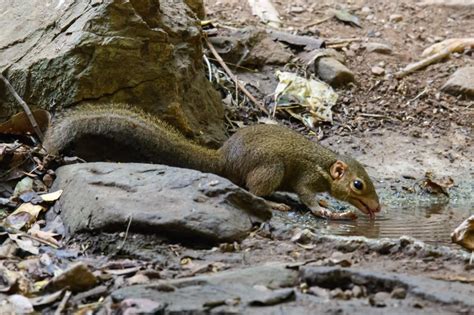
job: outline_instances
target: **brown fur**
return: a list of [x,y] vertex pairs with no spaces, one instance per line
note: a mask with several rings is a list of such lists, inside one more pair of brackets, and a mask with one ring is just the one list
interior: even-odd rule
[[[81,109],[68,112],[54,121],[46,134],[44,146],[50,153],[60,153],[72,145],[82,137],[93,136],[107,137],[124,145],[133,147],[151,162],[195,169],[218,174],[227,178],[239,185],[245,187],[258,196],[266,196],[278,190],[297,193],[303,203],[313,209],[319,207],[314,195],[319,192],[328,192],[336,198],[351,203],[364,212],[368,208],[376,212],[380,209],[378,198],[371,180],[362,166],[353,158],[340,156],[326,148],[285,127],[274,125],[258,125],[241,129],[228,139],[220,149],[213,150],[202,147],[185,138],[166,123],[136,110],[121,106],[111,105],[99,107],[88,106]],[[365,188],[361,191],[355,190],[352,184],[355,179],[362,181]],[[333,165],[340,165],[338,169],[333,169]]]

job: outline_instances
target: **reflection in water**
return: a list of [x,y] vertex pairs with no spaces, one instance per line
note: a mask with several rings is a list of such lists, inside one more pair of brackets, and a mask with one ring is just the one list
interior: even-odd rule
[[360,214],[358,219],[352,222],[342,221],[328,221],[315,218],[309,214],[293,213],[284,214],[290,217],[292,224],[302,225],[313,228],[321,233],[345,236],[364,236],[370,238],[398,238],[404,234],[429,243],[443,245],[451,245],[450,234],[461,222],[474,213],[472,205],[461,206],[461,205],[454,206],[449,204],[432,204],[428,206],[419,206],[406,208],[398,207],[385,207],[381,214],[378,215],[375,221],[370,221],[367,217]]

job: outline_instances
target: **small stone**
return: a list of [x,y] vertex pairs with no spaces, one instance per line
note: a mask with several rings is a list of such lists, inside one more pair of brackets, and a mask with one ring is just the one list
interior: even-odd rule
[[391,46],[386,44],[373,42],[367,44],[366,47],[367,52],[373,52],[383,54],[391,54],[392,52],[393,51]]
[[353,296],[353,294],[352,290],[348,290],[350,289],[344,291],[344,296],[346,300],[350,300]]
[[474,67],[464,67],[458,69],[448,80],[442,87],[441,90],[447,93],[457,96],[463,96],[469,98],[474,98]]
[[365,6],[361,9],[361,13],[367,14],[371,12],[372,11],[370,7]]
[[395,299],[405,299],[407,292],[405,288],[400,287],[395,287],[391,293],[391,297]]
[[363,296],[363,291],[361,287],[357,285],[355,285],[352,289],[352,294],[355,298],[359,298]]
[[349,47],[350,50],[355,51],[359,50],[361,47],[362,46],[358,43],[352,43]]
[[376,75],[381,75],[385,74],[385,69],[378,66],[376,66],[371,68],[371,72]]
[[423,309],[424,307],[424,305],[419,302],[415,302],[413,305],[413,307],[419,309]]
[[342,292],[342,289],[338,288],[335,289],[330,291],[330,297],[334,299],[345,299],[345,295],[343,290]]
[[[28,314],[34,312],[34,309],[32,304],[28,298],[22,295],[17,294],[13,294],[7,298],[8,302],[12,305],[15,311],[10,314]],[[3,307],[2,310],[4,311]]]
[[390,294],[386,292],[377,292],[376,294],[370,297],[369,296],[369,301],[370,305],[378,307],[383,307],[387,306],[387,300],[390,299]]
[[308,289],[307,293],[312,295],[320,297],[324,299],[329,299],[330,295],[330,293],[328,289],[325,289],[317,286],[313,286]]
[[403,20],[403,16],[399,14],[393,14],[389,16],[389,21],[392,22],[396,23],[401,21]]
[[336,251],[328,258],[329,265],[339,265],[343,267],[350,267],[352,264],[351,259],[351,255],[342,253],[343,252]]
[[301,13],[305,12],[305,8],[301,6],[292,6],[290,10],[291,13]]
[[354,74],[344,65],[340,62],[334,58],[330,57],[323,57],[318,60],[316,67],[319,78],[326,82],[332,86],[336,87],[346,85],[347,83],[355,81]]
[[296,232],[292,238],[291,239],[292,242],[303,244],[308,244],[312,242],[313,239],[314,241],[315,234],[308,229],[303,229],[303,230]]
[[146,275],[142,274],[138,274],[126,279],[126,281],[127,285],[144,284],[148,283],[150,280]]
[[44,184],[48,187],[51,187],[53,183],[54,179],[53,178],[50,174],[45,174],[42,179]]

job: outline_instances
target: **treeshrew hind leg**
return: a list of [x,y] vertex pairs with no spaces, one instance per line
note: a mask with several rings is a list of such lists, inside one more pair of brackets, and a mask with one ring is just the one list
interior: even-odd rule
[[[276,163],[274,164],[262,165],[255,168],[247,175],[246,180],[246,185],[249,191],[255,195],[261,197],[268,196],[279,188],[284,177],[284,165],[280,163]],[[272,208],[276,210],[283,211],[287,211],[291,210],[291,207],[285,204],[266,200],[267,204]]]

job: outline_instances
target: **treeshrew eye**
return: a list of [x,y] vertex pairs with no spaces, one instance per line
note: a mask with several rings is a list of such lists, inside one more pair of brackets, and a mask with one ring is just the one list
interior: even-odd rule
[[359,180],[354,180],[353,184],[356,189],[358,190],[362,190],[363,188],[363,183]]

